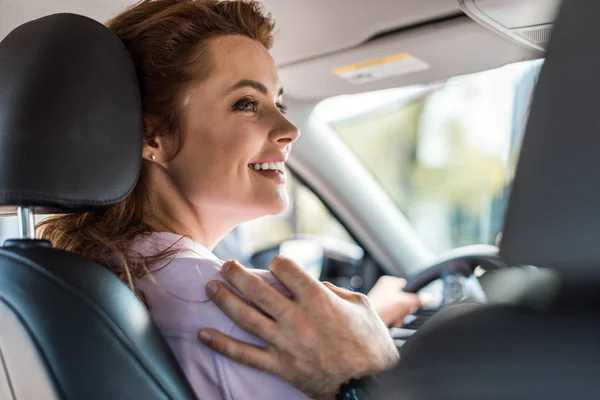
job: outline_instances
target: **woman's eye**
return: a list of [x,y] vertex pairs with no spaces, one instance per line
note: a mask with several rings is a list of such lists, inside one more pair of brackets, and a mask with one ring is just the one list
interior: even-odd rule
[[278,103],[276,104],[282,114],[286,114],[288,110],[288,106],[282,103]]
[[235,110],[242,111],[251,112],[255,112],[257,111],[258,103],[257,101],[253,101],[245,100],[237,103],[234,107]]

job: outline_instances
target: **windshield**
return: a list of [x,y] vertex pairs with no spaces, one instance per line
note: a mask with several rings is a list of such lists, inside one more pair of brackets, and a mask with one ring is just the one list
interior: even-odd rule
[[334,97],[320,102],[313,115],[329,125],[358,156],[409,220],[425,243],[437,253],[468,244],[495,244],[502,227],[507,199],[532,93],[542,62],[538,60],[508,65],[498,69],[453,78],[443,83]]

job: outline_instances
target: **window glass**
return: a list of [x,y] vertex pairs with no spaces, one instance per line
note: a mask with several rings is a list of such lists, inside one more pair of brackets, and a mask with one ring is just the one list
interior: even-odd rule
[[494,244],[501,230],[508,192],[514,173],[514,168],[532,93],[542,61],[538,60],[508,65],[494,70],[452,78],[445,82],[429,85],[334,97],[321,102],[314,112],[315,116],[330,126],[358,156],[409,219],[419,234],[434,251],[441,252],[463,245],[482,243]]

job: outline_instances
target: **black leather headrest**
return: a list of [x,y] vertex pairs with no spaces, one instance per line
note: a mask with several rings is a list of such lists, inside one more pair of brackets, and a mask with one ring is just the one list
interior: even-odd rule
[[133,63],[124,45],[108,28],[89,18],[71,14],[56,14],[29,22],[13,30],[0,44],[0,209],[7,210],[6,206],[34,206],[63,211],[84,211],[113,205],[127,196],[136,184],[141,165],[142,135],[142,113],[138,84]]
[[526,264],[568,271],[600,271],[600,184],[600,52],[596,49],[600,41],[600,26],[596,20],[600,12],[600,1],[565,1],[546,54],[546,59],[537,85],[508,208],[505,228],[500,248],[500,256],[511,265]]

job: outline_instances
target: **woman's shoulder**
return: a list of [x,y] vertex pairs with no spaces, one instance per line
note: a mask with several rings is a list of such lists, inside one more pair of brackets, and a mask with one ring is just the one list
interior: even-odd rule
[[172,257],[172,258],[159,261],[149,266],[148,270],[144,277],[137,279],[135,283],[137,288],[143,291],[147,299],[156,298],[156,300],[163,300],[170,299],[177,302],[203,302],[210,301],[204,289],[205,285],[211,280],[222,280],[220,272],[222,263],[219,259],[192,257]]
[[136,289],[142,292],[151,315],[154,321],[163,335],[195,338],[199,328],[210,327],[221,330],[230,328],[232,323],[216,306],[206,294],[205,287],[209,280],[222,280],[220,273],[221,262],[211,259],[178,257],[169,261],[164,265],[158,266],[151,266],[150,272],[143,277],[134,281]]
[[[142,292],[149,307],[154,320],[161,326],[161,330],[167,329],[171,331],[175,329],[192,332],[199,327],[213,327],[219,329],[230,326],[230,321],[225,315],[210,299],[206,292],[206,284],[212,280],[217,280],[222,282],[233,291],[243,297],[241,293],[237,292],[222,276],[220,272],[223,262],[217,259],[203,258],[179,257],[150,266],[149,272],[144,277],[135,280],[136,288]],[[259,276],[273,287],[287,294],[286,290],[282,287],[269,271],[252,270]]]
[[[136,253],[150,260],[165,249],[176,250],[163,258],[151,262],[144,276],[135,280],[136,288],[142,292],[153,318],[163,332],[192,332],[201,327],[213,327],[218,329],[229,328],[232,323],[225,315],[210,299],[206,292],[206,284],[212,280],[218,280],[240,295],[221,275],[222,261],[204,247],[182,236],[169,233],[156,233],[137,241],[132,248]],[[257,275],[277,289],[285,291],[269,271],[253,270]]]
[[[210,300],[205,290],[206,284],[212,280],[217,280],[222,282],[232,290],[237,292],[235,288],[223,278],[220,272],[223,262],[215,258],[183,257],[178,257],[152,264],[148,272],[143,278],[136,280],[136,285],[147,296],[155,293],[162,295],[159,297],[170,297],[184,303],[188,301],[195,302],[205,302]],[[287,292],[270,271],[252,269],[252,272],[277,289],[287,294]]]

